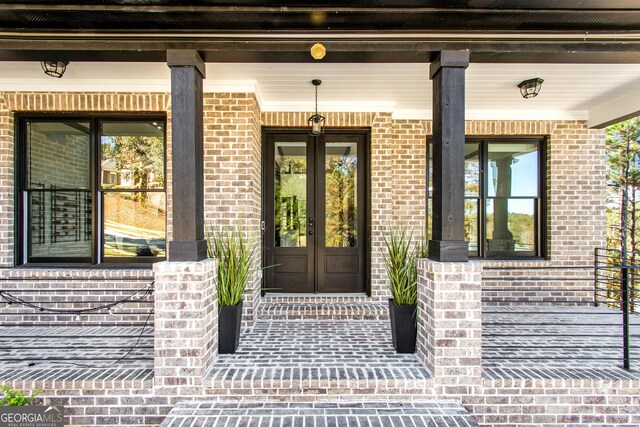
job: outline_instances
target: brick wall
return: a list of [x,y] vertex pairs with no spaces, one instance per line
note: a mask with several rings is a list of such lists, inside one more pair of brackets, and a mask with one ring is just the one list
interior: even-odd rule
[[[249,234],[259,240],[261,209],[261,138],[260,115],[254,94],[220,94],[206,94],[204,99],[205,119],[204,148],[205,152],[205,222],[212,227],[229,225],[245,227]],[[5,93],[0,93],[0,193],[0,210],[3,214],[0,226],[0,266],[13,266],[14,234],[14,184],[13,167],[14,145],[14,112],[57,112],[100,113],[104,112],[135,113],[167,113],[167,239],[171,240],[172,192],[171,123],[170,94],[160,93]],[[245,318],[251,321],[255,318],[255,308],[259,298],[261,272],[256,264],[256,273],[250,283],[245,302]]]
[[[14,113],[45,112],[106,113],[168,113],[170,96],[168,94],[154,93],[52,93],[0,92],[0,175],[5,176],[0,181],[0,210],[3,214],[2,218],[0,240],[0,267],[13,266],[14,234],[14,174],[13,167],[15,142],[13,133],[14,125]],[[169,119],[167,125],[167,152],[168,170],[170,171],[171,124]],[[169,175],[167,185],[167,206],[171,207],[171,184]],[[171,229],[169,221],[167,232],[170,238]]]
[[[253,94],[239,93],[204,94],[204,164],[205,224],[210,230],[228,227],[237,227],[246,233],[255,244],[261,245],[260,223],[261,219],[261,179],[262,163],[260,118],[257,102]],[[261,275],[260,264],[261,260],[257,259],[254,267],[255,271],[248,285],[243,305],[243,321],[251,325],[255,320],[260,299]]]
[[436,395],[444,397],[450,395],[468,395],[478,393],[480,380],[482,375],[482,331],[481,278],[482,264],[477,262],[461,263],[443,263],[420,259],[418,267],[417,348],[417,356],[433,375]]
[[[467,121],[466,134],[470,136],[548,136],[547,157],[547,260],[530,262],[518,261],[506,262],[482,261],[489,266],[499,266],[511,270],[529,267],[591,265],[594,247],[602,247],[605,242],[605,212],[604,205],[605,179],[604,172],[605,144],[603,131],[588,129],[584,121]],[[406,226],[420,232],[425,226],[426,137],[432,134],[431,121],[409,120],[394,120],[389,113],[326,113],[328,127],[371,127],[371,222],[372,258],[371,263],[372,297],[379,300],[388,298],[386,279],[380,253],[383,233],[391,227]],[[559,280],[546,280],[546,290],[530,299],[569,303],[583,303],[593,297],[585,289],[585,281],[574,279],[590,274],[586,271],[557,270],[552,272],[511,271],[514,281],[494,280],[502,274],[494,269],[485,270],[487,287],[504,288],[519,286],[521,291],[535,292],[540,283],[520,283],[520,279],[539,274]],[[294,127],[306,127],[309,113],[262,113],[263,126]],[[525,297],[522,295],[495,291],[485,296],[485,300],[498,301],[503,298]]]
[[[466,134],[472,136],[511,135],[549,136],[547,159],[547,254],[552,265],[589,265],[592,261],[593,247],[604,245],[604,139],[602,131],[587,129],[584,121],[474,121],[466,124]],[[254,94],[205,93],[205,215],[207,224],[214,226],[243,224],[249,233],[258,236],[261,213],[261,126],[306,127],[310,112],[292,113],[260,113]],[[380,300],[389,297],[380,254],[383,233],[391,226],[405,225],[421,231],[425,223],[425,137],[431,134],[431,122],[418,120],[394,120],[389,113],[326,113],[328,127],[371,127],[371,202],[372,260],[371,264],[372,296]],[[10,266],[13,262],[13,125],[12,112],[29,111],[158,112],[170,113],[168,94],[32,93],[2,93],[0,97],[0,177],[0,212],[4,213],[0,224],[0,265]],[[261,272],[257,269],[246,296],[245,314],[249,322],[253,320],[259,293]],[[171,235],[171,130],[168,116],[167,142],[168,156],[167,193],[168,239]],[[585,300],[585,293],[573,295],[579,300]],[[515,268],[522,266],[522,261],[508,264]],[[574,288],[579,283],[567,282],[566,287]],[[523,272],[525,278],[531,272]]]
[[218,303],[216,287],[217,277],[217,260],[207,259],[199,262],[162,262],[154,264],[154,272],[156,279],[154,342],[154,384],[157,394],[182,396],[202,394],[203,377],[218,355]]
[[[31,233],[33,234],[31,253],[34,257],[63,256],[85,256],[91,249],[90,229],[91,207],[86,193],[66,192],[36,192],[32,193],[31,209],[32,223]],[[28,187],[35,190],[42,189],[75,189],[88,188],[90,181],[89,173],[90,165],[89,159],[90,145],[89,135],[66,135],[52,134],[38,125],[31,125],[28,130],[29,136],[28,157]]]
[[42,312],[16,304],[0,306],[0,325],[6,326],[49,325],[61,326],[66,325],[79,325],[88,326],[104,324],[143,324],[148,320],[153,325],[153,315],[149,315],[153,308],[154,298],[146,293],[147,285],[153,286],[153,272],[148,269],[60,269],[0,269],[0,290],[35,305],[58,310],[79,310],[108,304],[133,296],[130,300],[113,308],[111,315],[107,309],[81,315],[79,320],[75,315]]
[[504,426],[515,427],[525,427],[598,426],[607,427],[640,425],[640,382],[636,380],[594,379],[559,379],[502,379],[484,380],[482,394],[462,397],[462,402],[478,420],[481,426],[492,427]]
[[[12,267],[14,263],[14,171],[13,167],[15,147],[14,134],[14,114],[30,112],[123,113],[168,113],[170,98],[168,94],[152,93],[12,93],[6,92],[0,95],[0,267]],[[2,269],[1,288],[27,300],[40,301],[52,308],[84,308],[95,303],[79,303],[71,307],[67,301],[112,301],[132,293],[145,283],[152,280],[152,272],[148,270],[133,270],[111,269],[98,270],[58,269],[42,270],[19,269],[10,271]],[[66,322],[88,324],[131,322],[143,322],[146,318],[149,302],[131,302],[115,310],[115,314],[100,313],[83,316],[79,322],[67,315],[57,316],[34,314],[32,310],[14,306],[4,309],[0,321],[7,322],[23,321],[38,324],[53,322]],[[170,146],[171,124],[168,119],[167,128],[168,163],[170,161]],[[118,277],[140,277],[143,282],[118,280]],[[167,205],[171,206],[171,183],[167,184]],[[92,288],[92,292],[85,291]]]

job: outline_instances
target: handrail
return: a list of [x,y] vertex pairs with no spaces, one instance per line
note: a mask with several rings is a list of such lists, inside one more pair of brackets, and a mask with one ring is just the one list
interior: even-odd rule
[[606,291],[604,304],[611,306],[619,306],[622,313],[623,341],[623,362],[625,369],[630,369],[630,334],[629,330],[630,326],[630,313],[635,313],[637,309],[636,300],[637,299],[635,285],[635,271],[639,266],[633,263],[629,264],[629,255],[632,255],[632,260],[637,254],[640,258],[640,252],[632,251],[627,253],[627,257],[623,260],[619,258],[622,256],[622,250],[618,249],[596,248],[594,252],[595,265],[602,269],[608,270],[610,274],[603,276],[594,271],[594,303],[596,306],[600,304],[599,296],[601,291]]

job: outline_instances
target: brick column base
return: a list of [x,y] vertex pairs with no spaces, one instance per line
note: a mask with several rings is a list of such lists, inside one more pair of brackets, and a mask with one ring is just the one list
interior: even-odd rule
[[154,383],[157,391],[170,395],[197,395],[203,393],[202,378],[217,356],[218,346],[218,307],[216,286],[217,280],[217,262],[214,258],[196,262],[162,262],[154,264],[155,284]]
[[465,395],[482,392],[482,332],[481,279],[482,265],[474,262],[462,263],[444,263],[423,259],[418,262],[418,320],[417,353],[420,360],[434,375],[435,392],[439,395]]

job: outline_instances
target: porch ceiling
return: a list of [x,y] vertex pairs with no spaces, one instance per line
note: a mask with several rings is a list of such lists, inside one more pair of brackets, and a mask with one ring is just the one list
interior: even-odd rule
[[[255,92],[263,111],[309,111],[313,109],[313,87],[309,81],[315,77],[324,80],[319,90],[319,109],[323,111],[348,112],[392,112],[396,118],[431,118],[431,84],[428,78],[428,64],[411,63],[395,64],[373,63],[289,63],[208,63],[205,92]],[[612,114],[619,117],[637,112],[640,108],[636,101],[640,95],[633,92],[640,86],[640,64],[486,64],[472,63],[467,70],[466,119],[573,119],[588,120],[594,126],[606,123]],[[38,62],[0,62],[0,91],[170,91],[170,71],[164,63],[107,63],[71,62],[63,79],[53,79],[43,74]],[[545,80],[540,95],[532,99],[522,98],[516,85],[523,80],[539,76]]]
[[253,0],[238,2],[214,0],[172,2],[168,0],[106,0],[68,1],[38,0],[16,1],[0,1],[0,60],[26,60],[63,59],[75,61],[165,61],[167,49],[198,49],[206,62],[314,62],[307,53],[311,42],[324,42],[331,51],[324,62],[429,62],[439,50],[470,50],[472,62],[557,62],[640,63],[640,5],[635,0],[528,0],[525,7],[522,0],[450,0],[401,1],[357,0],[351,2],[321,1],[306,2]]

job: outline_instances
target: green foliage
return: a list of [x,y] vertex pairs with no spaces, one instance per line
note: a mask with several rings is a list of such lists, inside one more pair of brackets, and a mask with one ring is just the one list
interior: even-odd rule
[[344,247],[355,246],[357,226],[357,202],[356,198],[357,178],[357,158],[353,156],[327,156],[326,175],[326,247]]
[[[622,249],[625,244],[629,252],[637,252],[640,248],[640,227],[637,226],[640,183],[640,117],[621,122],[606,128],[607,157],[606,170],[608,185],[607,246],[612,249]],[[627,216],[627,223],[623,224],[622,218],[625,199],[628,205]],[[622,243],[620,235],[624,227],[627,233],[627,241]]]
[[208,253],[210,257],[215,257],[218,261],[218,282],[217,286],[218,296],[218,302],[220,306],[231,306],[236,305],[241,301],[258,255],[258,243],[249,244],[247,234],[238,228],[231,229],[225,228],[218,230],[207,229],[207,235]]
[[288,242],[280,242],[284,246],[300,246],[306,237],[306,230],[304,229],[306,222],[306,193],[307,189],[306,172],[306,158],[294,157],[280,157],[275,166],[275,228],[276,234],[279,238],[285,239],[288,234],[295,244]]
[[397,231],[395,230],[384,236],[385,249],[382,253],[385,268],[389,281],[389,285],[393,298],[394,304],[399,305],[411,305],[416,304],[417,298],[417,283],[418,279],[417,270],[417,259],[427,257],[427,248],[426,239],[422,236],[414,242],[413,236],[413,232],[409,232],[405,227]]
[[[625,248],[628,254],[626,264],[636,266],[640,255],[640,227],[638,223],[640,212],[638,205],[640,201],[640,116],[632,119],[615,124],[606,129],[607,157],[606,170],[608,186],[606,221],[606,230],[607,248],[615,250],[609,253],[607,264],[611,266],[623,265],[621,254]],[[620,271],[615,269],[607,273],[611,274],[607,285],[606,300],[613,306],[617,306],[616,300],[620,300]],[[639,308],[633,303],[640,298],[636,276],[636,270],[630,270],[631,311],[638,312]],[[621,238],[626,233],[626,239]]]
[[102,158],[105,160],[111,160],[115,162],[117,168],[121,170],[128,170],[132,175],[132,180],[135,188],[160,188],[164,187],[164,156],[165,146],[163,138],[159,137],[143,136],[114,136],[116,137],[106,138],[102,145]]
[[41,390],[36,390],[30,393],[27,397],[26,392],[16,389],[12,389],[4,384],[0,385],[0,390],[5,394],[0,401],[0,406],[26,406],[30,405],[35,401],[36,397],[40,394]]

